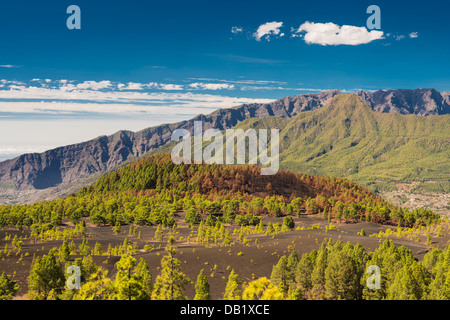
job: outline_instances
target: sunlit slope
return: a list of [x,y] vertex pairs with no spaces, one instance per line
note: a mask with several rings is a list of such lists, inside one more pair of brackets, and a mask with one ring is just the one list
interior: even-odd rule
[[403,115],[392,113],[382,113],[374,111],[352,94],[336,96],[331,103],[317,110],[303,112],[290,119],[271,118],[257,119],[250,119],[240,124],[235,128],[280,128],[280,168],[307,174],[320,175],[342,176],[375,190],[386,190],[394,186],[391,182],[407,182],[420,181],[426,189],[427,183],[435,187],[437,183],[443,192],[450,192],[450,115],[429,116]]

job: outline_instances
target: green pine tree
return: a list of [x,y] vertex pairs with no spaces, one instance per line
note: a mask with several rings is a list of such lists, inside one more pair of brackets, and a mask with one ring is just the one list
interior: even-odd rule
[[157,227],[156,231],[155,232],[154,239],[157,241],[163,241],[164,232],[163,231],[162,226],[160,223]]
[[19,286],[16,281],[10,279],[7,274],[3,271],[2,275],[0,277],[0,300],[9,300],[13,298],[19,289]]
[[283,221],[283,225],[287,227],[289,229],[293,229],[295,227],[295,223],[292,217],[291,216],[287,216],[285,217],[284,217]]
[[274,285],[279,288],[282,293],[286,295],[288,293],[289,289],[289,283],[288,276],[289,270],[287,266],[288,260],[287,258],[284,254],[279,260],[278,262],[273,268],[271,273],[270,282]]
[[224,234],[222,244],[224,246],[230,246],[232,242],[231,236],[229,230],[225,229],[224,232]]
[[151,295],[153,287],[152,275],[149,268],[148,264],[145,259],[141,258],[134,270],[135,274],[134,275],[138,281],[142,286],[142,299],[147,300],[151,299]]
[[116,289],[114,285],[114,281],[107,277],[107,271],[99,268],[97,272],[90,277],[89,281],[82,284],[81,288],[77,291],[73,297],[73,300],[113,300],[116,296]]
[[65,262],[69,261],[70,257],[70,250],[66,240],[64,240],[60,248],[58,253],[59,255],[59,259],[61,263],[65,263]]
[[321,246],[317,252],[317,255],[315,259],[315,264],[311,276],[312,291],[311,292],[314,299],[322,299],[325,292],[325,271],[327,267],[327,254],[328,256],[325,241]]
[[173,246],[174,239],[170,237],[168,244],[165,249],[167,253],[161,260],[161,270],[155,281],[151,297],[154,300],[185,300],[184,290],[186,285],[190,282],[189,278],[181,271],[180,265],[180,261],[174,257],[176,253],[176,247]]
[[195,208],[191,207],[186,210],[185,221],[186,222],[190,225],[194,225],[199,224],[202,220],[201,214],[195,209]]
[[238,279],[238,275],[232,270],[228,278],[227,284],[226,285],[225,292],[223,298],[226,300],[240,300],[242,292],[240,288],[240,282]]
[[[395,277],[393,283],[389,287],[387,295],[387,300],[420,300],[422,296],[426,289],[426,282],[424,268],[417,262],[407,265],[405,264],[399,271]],[[448,291],[448,285],[447,288]]]
[[101,244],[98,242],[96,242],[94,246],[94,249],[93,254],[96,255],[101,255],[103,254],[103,250]]
[[51,250],[48,255],[44,255],[42,258],[38,257],[34,259],[28,280],[28,297],[33,300],[47,300],[51,293],[56,294],[60,294],[63,292],[65,284],[65,276],[63,272],[61,263],[56,258],[53,252]]
[[432,242],[431,234],[429,233],[427,233],[426,244],[429,246],[431,246]]
[[338,250],[331,253],[330,252],[328,265],[325,271],[325,282],[324,286],[325,290],[325,296],[327,299],[338,300],[336,299],[354,300],[360,295],[357,291],[359,285],[358,270],[350,254],[343,250]]
[[139,269],[137,272],[137,263],[135,257],[124,255],[117,263],[118,272],[117,272],[115,281],[116,295],[117,299],[122,300],[148,300],[150,297],[149,292],[148,273],[145,272],[149,270],[142,261],[140,263]]
[[194,300],[209,300],[211,299],[210,292],[210,287],[205,273],[203,269],[202,268],[197,278],[197,281],[195,286],[195,290],[196,294],[195,295]]
[[311,290],[313,286],[312,284],[311,275],[314,268],[317,252],[318,251],[314,250],[309,253],[304,253],[301,258],[297,265],[295,272],[295,282],[300,291],[304,297],[308,297]]

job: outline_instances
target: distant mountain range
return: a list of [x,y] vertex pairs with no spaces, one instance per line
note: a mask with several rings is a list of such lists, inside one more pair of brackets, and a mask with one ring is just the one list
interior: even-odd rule
[[[291,119],[307,111],[313,111],[331,103],[336,96],[342,94],[337,89],[313,94],[306,94],[283,98],[274,102],[261,104],[246,104],[226,109],[220,109],[208,115],[199,115],[190,120],[148,128],[137,132],[121,131],[109,136],[103,136],[81,143],[60,147],[40,153],[25,154],[13,159],[0,162],[0,194],[2,202],[17,201],[35,201],[47,198],[52,198],[75,190],[80,186],[89,182],[100,175],[126,162],[153,152],[170,141],[172,131],[178,128],[185,128],[192,132],[193,121],[203,121],[204,129],[213,128],[224,130],[235,126],[249,119],[275,117],[283,119]],[[376,111],[405,115],[413,114],[421,116],[414,119],[450,114],[450,92],[441,93],[433,89],[418,89],[416,90],[396,90],[369,92],[360,91],[353,94],[356,99],[351,103],[365,105]],[[286,137],[292,140],[303,139],[306,132],[292,131]],[[444,143],[448,143],[449,131],[445,125],[444,130]],[[351,119],[351,126],[358,123],[358,117]],[[294,164],[286,160],[290,170],[300,172],[290,167]],[[339,119],[335,125],[346,126]],[[355,143],[365,137],[354,137]],[[318,174],[327,172],[322,170],[317,170]],[[383,157],[383,149],[378,156]],[[328,120],[333,117],[330,113]],[[377,135],[377,131],[370,133]],[[424,137],[428,134],[423,132]]]

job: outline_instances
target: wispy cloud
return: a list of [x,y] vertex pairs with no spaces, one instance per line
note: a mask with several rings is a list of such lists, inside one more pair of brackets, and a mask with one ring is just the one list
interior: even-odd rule
[[[390,32],[392,33],[386,33],[385,35],[386,39],[394,40],[397,41],[401,41],[408,38],[410,39],[414,39],[419,37],[419,36],[418,32],[412,32],[406,35],[401,34],[394,32]],[[388,42],[383,45],[389,45],[392,44]]]
[[235,88],[236,87],[232,84],[222,83],[200,83],[198,82],[189,84],[189,85],[190,88],[206,90],[221,90],[225,89],[230,90]]
[[292,87],[272,86],[257,86],[247,85],[241,87],[241,90],[246,91],[267,90],[271,90],[269,91],[276,90],[290,91],[309,92],[320,92],[329,90],[331,89],[315,88],[298,88]]
[[[188,78],[191,80],[201,81],[201,83],[197,83],[197,82],[189,84],[189,87],[196,88],[201,88],[206,90],[233,89],[240,89],[241,91],[270,90],[282,90],[286,89],[280,86],[287,84],[285,82],[273,80],[255,80],[249,79],[241,80],[208,78]],[[208,82],[210,83],[203,83]]]
[[6,115],[11,114],[40,114],[47,115],[91,113],[100,114],[156,114],[160,115],[171,114],[183,114],[193,116],[202,113],[208,113],[220,108],[226,108],[245,103],[265,102],[274,101],[270,99],[259,99],[236,97],[215,94],[193,93],[187,89],[208,90],[233,89],[235,85],[226,83],[214,83],[196,82],[186,86],[175,84],[169,84],[153,82],[148,84],[134,83],[130,82],[126,85],[105,80],[103,81],[87,81],[76,83],[53,81],[50,85],[42,84],[42,86],[8,83],[7,88],[0,90],[0,114]]
[[285,84],[286,82],[270,80],[232,80],[228,82],[239,84],[251,84],[258,85],[275,84]]
[[244,56],[240,55],[230,54],[207,54],[210,56],[214,56],[220,59],[230,61],[243,63],[264,64],[275,64],[284,63],[287,61],[283,60],[271,59],[255,57]]
[[19,68],[23,66],[18,65],[4,64],[6,65],[0,65],[1,68]]

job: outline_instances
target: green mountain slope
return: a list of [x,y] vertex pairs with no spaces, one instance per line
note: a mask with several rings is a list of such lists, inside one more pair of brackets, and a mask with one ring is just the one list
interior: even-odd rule
[[256,128],[280,128],[280,168],[312,175],[328,175],[345,177],[373,190],[385,191],[394,187],[393,182],[420,182],[420,188],[435,187],[438,183],[443,192],[450,192],[450,115],[431,116],[403,115],[391,113],[381,113],[374,111],[352,94],[336,96],[331,103],[317,110],[303,112],[290,119],[283,119],[272,117],[261,119],[249,119],[236,126],[241,129]]

